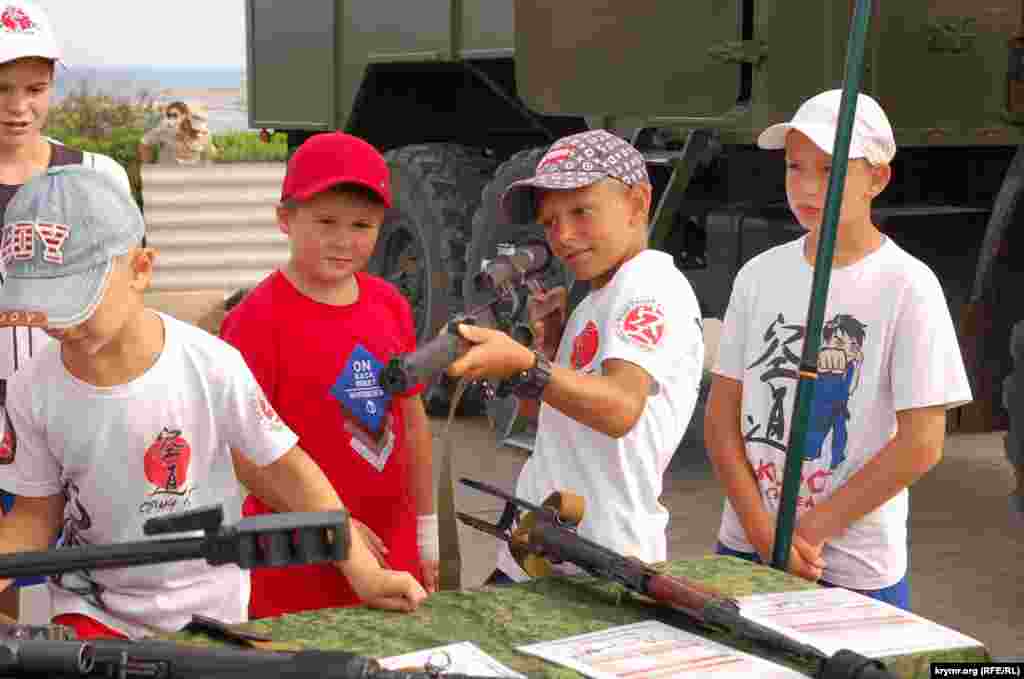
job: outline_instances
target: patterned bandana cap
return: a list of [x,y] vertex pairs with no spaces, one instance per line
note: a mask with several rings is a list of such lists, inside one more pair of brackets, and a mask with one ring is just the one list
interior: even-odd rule
[[617,179],[630,186],[640,183],[650,183],[643,156],[629,143],[604,129],[597,129],[565,137],[554,143],[536,166],[535,176],[512,183],[502,195],[501,204],[507,215],[516,223],[528,223],[534,221],[535,207],[533,189],[571,190],[589,186],[605,178]]

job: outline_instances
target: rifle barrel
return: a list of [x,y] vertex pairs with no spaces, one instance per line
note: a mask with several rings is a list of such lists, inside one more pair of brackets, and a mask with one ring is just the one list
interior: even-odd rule
[[0,556],[0,578],[8,578],[56,575],[79,570],[136,566],[204,558],[204,537],[134,542],[111,545],[90,545],[58,548],[54,550],[25,552]]

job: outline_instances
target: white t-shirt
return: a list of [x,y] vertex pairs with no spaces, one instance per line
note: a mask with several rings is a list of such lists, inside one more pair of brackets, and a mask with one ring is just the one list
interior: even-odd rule
[[[584,497],[585,511],[578,533],[613,550],[653,563],[667,558],[666,528],[670,514],[660,501],[665,470],[688,426],[698,396],[704,353],[699,305],[690,284],[667,253],[647,249],[621,266],[608,284],[587,294],[568,319],[556,357],[556,363],[586,374],[601,374],[603,361],[618,358],[639,365],[656,381],[656,393],[648,397],[642,416],[625,436],[617,439],[591,429],[543,402],[540,408],[536,441],[533,453],[523,468],[516,489],[517,496],[540,505],[553,491],[568,490]],[[498,567],[508,576],[520,581],[528,578],[505,547],[499,552]]]
[[[231,463],[230,449],[239,449],[258,465],[270,464],[294,446],[298,439],[275,414],[238,351],[207,332],[160,313],[165,330],[165,346],[154,366],[130,383],[108,388],[96,387],[74,378],[61,363],[59,343],[51,343],[8,382],[8,414],[16,436],[15,458],[0,468],[0,486],[20,496],[43,497],[63,492],[67,500],[61,542],[67,546],[200,536],[200,532],[151,537],[143,535],[143,523],[150,518],[219,503],[226,504],[225,523],[238,521],[240,488]],[[146,625],[170,632],[184,627],[196,612],[229,622],[246,621],[249,595],[249,573],[233,565],[212,567],[202,559],[139,567],[72,573],[50,579],[55,614],[82,613],[134,638],[151,634]]]
[[[948,409],[970,401],[972,396],[944,293],[933,271],[888,239],[878,250],[854,264],[833,269],[830,278],[797,510],[798,515],[827,498],[890,441],[897,429],[896,411],[944,404]],[[774,514],[779,502],[813,272],[803,253],[806,237],[761,253],[746,264],[737,275],[723,325],[718,360],[714,373],[743,382],[741,428],[748,458],[757,479],[765,507]],[[847,588],[873,590],[895,585],[906,573],[908,493],[905,489],[823,546],[824,581]],[[737,516],[727,498],[718,539],[730,549],[754,552]]]

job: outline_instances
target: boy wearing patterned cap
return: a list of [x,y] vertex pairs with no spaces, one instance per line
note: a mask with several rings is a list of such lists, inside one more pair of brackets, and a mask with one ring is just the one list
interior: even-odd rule
[[[896,143],[884,110],[870,96],[859,94],[850,144],[848,169],[839,216],[797,507],[798,518],[787,566],[792,573],[827,586],[840,586],[909,609],[907,574],[908,487],[939,461],[943,447],[947,410],[970,401],[972,396],[944,293],[935,273],[884,235],[872,222],[872,202],[890,182]],[[726,498],[716,551],[756,561],[770,562],[810,293],[837,128],[841,90],[830,90],[805,101],[790,122],[771,126],[757,140],[761,148],[785,150],[785,180],[788,204],[807,235],[753,257],[737,274],[725,317],[705,418],[706,446]]]
[[[627,142],[604,130],[593,130],[558,140],[538,163],[535,176],[512,184],[501,199],[514,222],[537,221],[544,227],[548,243],[578,280],[589,281],[591,290],[567,319],[564,287],[534,297],[529,304],[537,342],[531,350],[503,333],[475,326],[460,326],[461,335],[474,345],[448,368],[452,377],[512,379],[524,404],[540,401],[536,445],[519,478],[515,494],[539,505],[552,491],[570,491],[583,496],[587,504],[579,534],[650,563],[666,559],[668,511],[659,501],[666,467],[684,435],[696,403],[704,358],[699,306],[692,288],[668,254],[648,249],[651,188],[643,156]],[[523,581],[529,576],[504,545],[490,582]]]
[[[8,206],[0,247],[7,278],[0,292],[0,325],[41,326],[54,340],[10,380],[0,466],[0,485],[18,496],[11,513],[0,522],[0,553],[48,548],[59,534],[63,546],[143,540],[143,522],[155,516],[222,502],[238,493],[239,482],[232,469],[245,462],[249,489],[286,506],[289,511],[330,511],[343,506],[326,478],[296,443],[297,437],[278,417],[237,350],[199,329],[144,307],[143,294],[151,279],[155,252],[141,245],[145,222],[131,197],[102,174],[84,167],[57,167],[27,181]],[[49,580],[55,622],[73,627],[80,638],[119,636],[134,638],[183,628],[196,613],[233,623],[246,621],[250,574],[233,565],[213,566],[196,560],[147,567],[72,572]],[[350,557],[337,565],[367,600],[386,608],[414,608],[426,595],[410,575],[381,570],[358,532],[353,530]]]

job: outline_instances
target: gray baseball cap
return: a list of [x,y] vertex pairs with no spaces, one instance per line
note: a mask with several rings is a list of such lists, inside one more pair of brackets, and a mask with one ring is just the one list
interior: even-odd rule
[[3,264],[4,278],[0,293],[0,326],[35,326],[67,329],[89,319],[102,299],[113,267],[113,258],[127,253],[141,244],[145,231],[144,219],[133,198],[103,174],[82,166],[59,166],[33,177],[18,190],[6,208],[0,242],[0,260]]
[[522,223],[533,221],[535,209],[533,189],[571,190],[591,185],[605,178],[617,179],[630,186],[640,183],[650,183],[645,161],[641,153],[625,140],[603,129],[596,129],[564,137],[555,142],[536,165],[535,176],[512,183],[502,195],[501,205],[510,219]]

